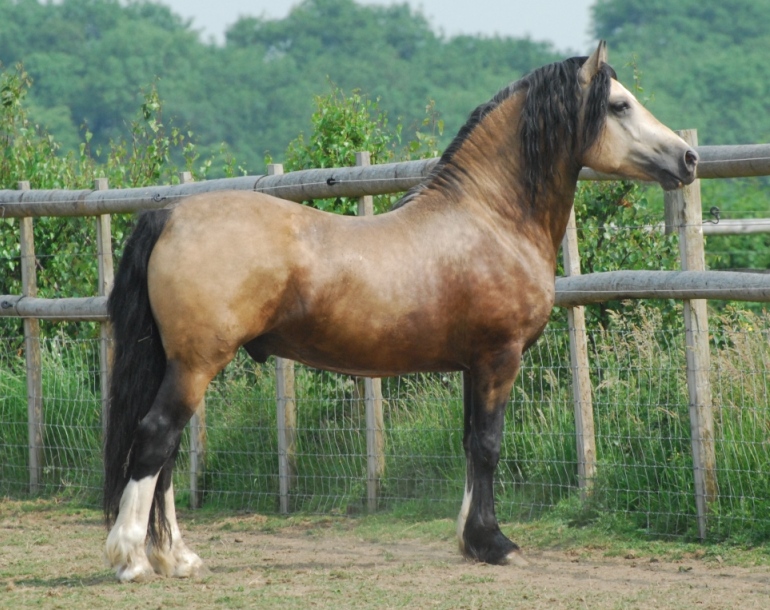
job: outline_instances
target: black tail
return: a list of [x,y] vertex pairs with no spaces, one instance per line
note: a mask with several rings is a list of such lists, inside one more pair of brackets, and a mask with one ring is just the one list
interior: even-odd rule
[[[117,517],[121,497],[131,475],[132,461],[132,444],[138,423],[149,411],[165,373],[166,361],[158,329],[151,312],[148,293],[147,274],[150,255],[169,218],[170,210],[166,209],[142,213],[127,243],[115,279],[115,284],[108,301],[108,310],[112,326],[114,342],[114,358],[110,388],[110,402],[105,429],[104,450],[104,463],[105,473],[103,507],[107,524],[111,525]],[[164,486],[160,480],[156,488],[150,522],[150,535],[155,539],[162,537],[165,521],[163,496]]]

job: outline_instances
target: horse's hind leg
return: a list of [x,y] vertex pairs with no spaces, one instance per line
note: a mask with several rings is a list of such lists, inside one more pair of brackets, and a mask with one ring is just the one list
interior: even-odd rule
[[131,479],[126,486],[121,498],[118,516],[107,539],[105,554],[106,560],[115,571],[119,580],[124,582],[145,580],[153,575],[153,569],[148,559],[144,548],[150,511],[158,475],[139,480]]
[[[208,374],[192,373],[177,362],[170,359],[158,393],[149,412],[138,424],[126,466],[130,473],[130,478],[122,494],[118,516],[107,539],[106,556],[121,581],[143,580],[152,575],[154,569],[146,553],[145,542],[149,530],[151,542],[151,554],[156,565],[162,567],[161,572],[182,575],[200,567],[200,560],[186,549],[181,541],[173,507],[173,490],[171,486],[171,471],[183,430],[200,401],[211,378]],[[151,511],[155,516],[150,523]]]
[[[168,476],[168,483],[164,492],[165,500],[165,510],[169,528],[168,536],[161,542],[150,541],[147,547],[147,556],[156,573],[166,576],[170,576],[182,578],[197,576],[202,571],[203,563],[199,556],[189,549],[184,542],[176,519],[173,484],[171,480],[171,469],[166,465],[163,470],[164,475],[167,468],[169,469]],[[157,485],[165,484],[162,476]]]

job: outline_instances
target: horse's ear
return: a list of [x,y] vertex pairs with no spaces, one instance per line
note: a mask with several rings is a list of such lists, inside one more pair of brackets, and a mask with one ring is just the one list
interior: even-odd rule
[[601,40],[593,54],[588,58],[579,71],[579,81],[582,86],[587,86],[605,63],[607,63],[607,46],[605,40]]

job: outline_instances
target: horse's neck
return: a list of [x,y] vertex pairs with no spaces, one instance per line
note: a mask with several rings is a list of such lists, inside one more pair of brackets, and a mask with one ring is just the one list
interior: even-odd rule
[[[526,235],[542,249],[555,259],[565,232],[574,198],[579,170],[579,165],[565,152],[562,159],[555,159],[554,179],[543,186],[533,201],[525,180],[521,158],[518,129],[511,129],[511,120],[501,121],[501,117],[488,117],[455,156],[454,162],[463,169],[462,200],[461,205],[472,208],[474,214],[488,217],[490,223],[498,229],[507,226],[509,231],[518,236]],[[481,155],[478,151],[496,151],[494,155]]]
[[543,228],[553,248],[554,256],[556,256],[565,234],[576,191],[578,169],[564,168],[562,177],[552,185],[549,191],[537,198],[533,206],[533,218],[537,224]]

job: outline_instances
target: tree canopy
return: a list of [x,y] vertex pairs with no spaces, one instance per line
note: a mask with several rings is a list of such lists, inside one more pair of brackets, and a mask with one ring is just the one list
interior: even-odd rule
[[224,46],[203,42],[189,24],[162,5],[136,0],[124,5],[115,0],[64,0],[59,4],[41,4],[35,0],[0,0],[0,60],[7,68],[21,61],[34,81],[29,100],[31,118],[47,127],[67,149],[75,147],[83,124],[93,133],[94,147],[104,147],[124,131],[145,90],[155,84],[175,122],[194,131],[203,151],[216,149],[222,141],[255,172],[266,150],[279,157],[298,132],[308,128],[314,96],[329,92],[329,81],[347,91],[358,90],[372,99],[380,99],[380,107],[409,130],[416,130],[430,101],[435,100],[451,132],[460,126],[470,111],[509,82],[537,66],[561,58],[550,44],[506,38],[455,37],[447,40],[434,33],[424,16],[405,5],[363,7],[352,0],[304,0],[283,19],[243,17],[228,30]]
[[[407,133],[418,128],[426,105],[433,99],[447,126],[445,144],[475,106],[530,69],[564,57],[551,44],[524,39],[472,36],[445,37],[436,33],[424,15],[406,5],[359,5],[353,0],[303,0],[284,18],[243,17],[229,28],[224,45],[204,42],[190,24],[163,5],[144,0],[63,0],[59,3],[30,0],[0,0],[0,61],[7,69],[21,61],[34,82],[28,101],[31,119],[45,126],[66,149],[76,149],[86,124],[96,149],[125,134],[134,111],[150,88],[157,87],[167,112],[179,126],[193,131],[203,152],[213,152],[225,141],[235,156],[256,172],[266,150],[278,158],[298,132],[308,129],[314,96],[329,93],[329,83],[376,99],[393,123],[402,122]],[[593,35],[609,40],[611,59],[626,83],[634,82],[634,68],[654,113],[675,128],[693,127],[699,129],[701,143],[752,143],[770,137],[770,64],[765,60],[770,52],[770,4],[763,0],[724,0],[720,2],[649,0],[597,0],[593,10]]]

